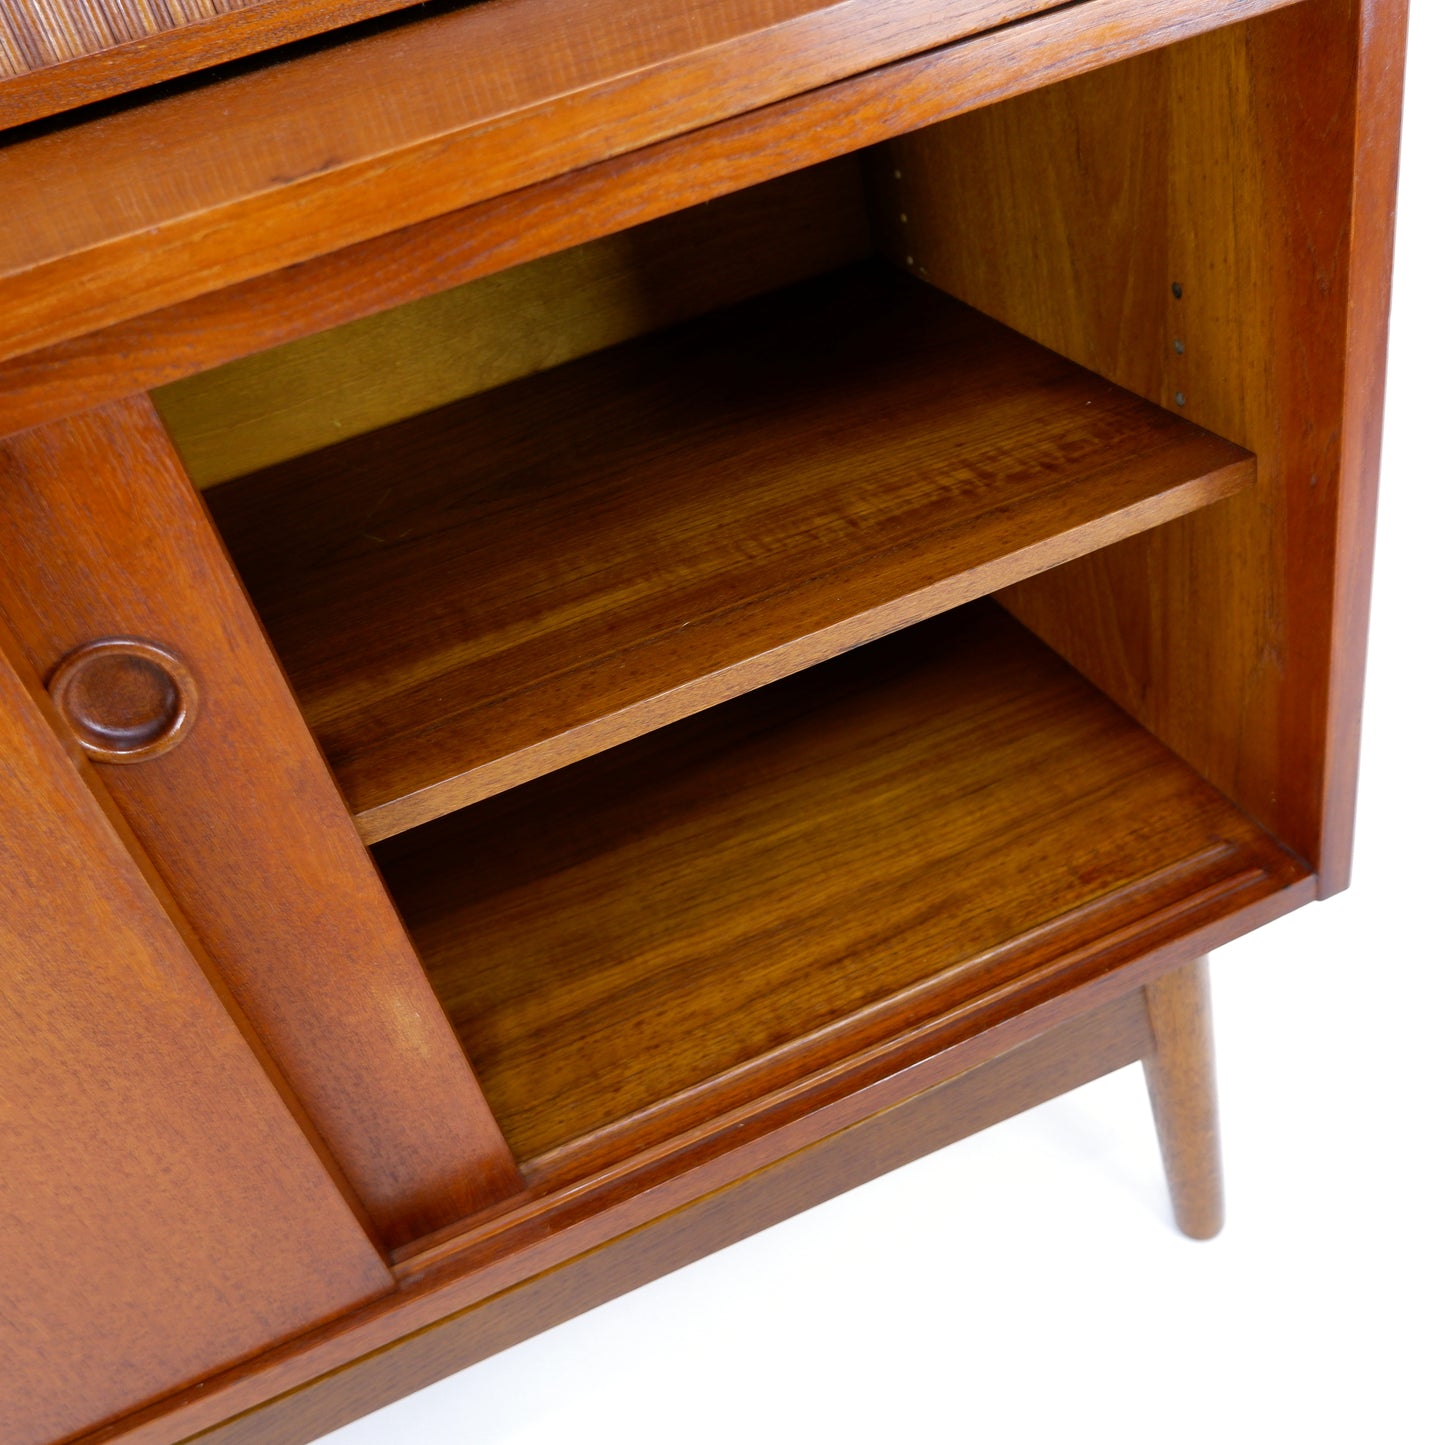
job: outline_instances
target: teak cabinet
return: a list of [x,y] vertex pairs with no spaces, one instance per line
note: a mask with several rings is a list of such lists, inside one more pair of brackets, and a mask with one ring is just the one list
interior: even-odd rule
[[162,8],[67,0],[7,7],[0,44],[0,666],[0,1119],[3,1123],[0,1432],[7,1442],[305,1440],[731,1240],[1107,1071],[1143,1060],[1180,1227],[1203,1238],[1222,1221],[1204,961],[1207,950],[1347,883],[1383,375],[1405,0],[501,0],[379,17],[394,4],[284,0]]

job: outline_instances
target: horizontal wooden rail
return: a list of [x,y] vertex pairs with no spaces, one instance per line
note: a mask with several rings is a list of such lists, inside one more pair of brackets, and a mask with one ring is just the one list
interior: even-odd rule
[[1059,4],[1057,0],[790,0],[492,0],[483,4],[15,143],[0,153],[0,193],[13,199],[0,240],[0,355],[16,354],[594,163]]
[[[224,208],[197,209],[67,253],[13,251],[0,276],[0,358],[22,358],[0,368],[0,432],[20,429],[383,309],[1100,66],[1292,3],[1282,0],[1077,0],[1045,14],[847,78],[723,120],[648,146],[640,139],[609,160],[572,153],[573,172],[541,180],[511,173],[492,199],[480,200],[489,171],[472,153],[467,185],[425,203],[412,191],[429,172],[425,156],[389,157],[383,169],[408,181],[405,195],[383,184],[388,200],[364,225],[348,208],[341,170],[298,179]],[[59,142],[52,136],[0,153],[0,187],[33,187],[55,175],[30,148]],[[484,150],[504,139],[487,130],[476,142]]]

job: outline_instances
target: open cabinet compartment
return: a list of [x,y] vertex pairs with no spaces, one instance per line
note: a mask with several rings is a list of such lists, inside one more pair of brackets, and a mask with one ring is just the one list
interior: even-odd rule
[[[229,481],[208,492],[213,512],[365,838],[377,840],[1226,495],[1249,483],[1253,464],[1247,453],[1084,371],[876,258],[836,269]],[[780,263],[736,254],[792,223],[805,234],[774,243],[793,269],[832,261],[866,233],[857,175],[845,161],[626,239],[639,262],[608,277],[602,310],[626,287],[633,326],[776,281]],[[537,286],[530,305],[564,313],[532,325],[533,311],[490,318],[534,362],[549,342],[565,351],[588,346],[594,321],[573,296]],[[183,424],[215,403],[194,386],[161,404],[193,452]],[[724,278],[690,279],[716,255],[735,256]],[[679,231],[697,254],[681,259],[666,250]],[[588,263],[549,268],[568,287]],[[651,263],[663,254],[669,266],[658,284]],[[508,368],[527,363],[495,344]]]
[[[1131,359],[1172,340],[1168,259],[1148,267],[1165,300],[1120,301],[1125,364],[1028,305],[1061,258],[1017,244],[1001,274],[962,213],[1045,132],[1032,115],[1077,93],[1099,156],[1118,147],[1098,115],[1138,108],[1137,88],[1175,63],[1225,66],[1237,42],[1209,37],[1168,51],[765,183],[163,389],[155,399],[198,483],[531,1190],[544,1192],[727,1132],[990,1028],[1190,938],[1207,947],[1308,895],[1308,833],[1277,829],[1255,786],[1179,729],[1180,698],[1133,695],[1115,667],[1178,626],[1181,577],[1154,576],[1166,613],[1121,612],[1087,578],[1164,554],[1186,560],[1202,536],[1273,548],[1274,495],[1256,499],[1256,458],[1193,421],[1212,412],[1156,358],[1145,377]],[[1103,286],[1100,302],[1063,313],[1103,319],[1113,296],[1105,233],[1077,241],[1084,267],[1066,284]],[[1205,642],[1190,687],[1234,684]],[[1082,666],[1077,674],[987,595],[991,593]],[[958,295],[1074,355],[1072,361],[958,301]],[[1156,195],[1129,193],[1145,246]],[[1093,224],[1088,195],[1068,197],[1072,225]],[[983,205],[979,232],[1002,223]]]

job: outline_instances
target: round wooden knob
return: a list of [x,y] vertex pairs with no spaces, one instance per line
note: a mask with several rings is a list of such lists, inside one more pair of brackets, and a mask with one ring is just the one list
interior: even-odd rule
[[114,638],[89,643],[62,660],[49,681],[49,694],[85,752],[96,760],[114,763],[137,762],[159,756],[177,744],[194,723],[198,693],[193,675],[177,655],[155,644],[133,638]]

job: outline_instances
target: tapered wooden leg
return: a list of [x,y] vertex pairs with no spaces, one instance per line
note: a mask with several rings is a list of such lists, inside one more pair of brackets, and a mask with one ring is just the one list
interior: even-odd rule
[[1197,1239],[1213,1238],[1223,1225],[1223,1199],[1207,959],[1199,958],[1144,988],[1154,1043],[1153,1051],[1143,1062],[1176,1221],[1182,1233]]

